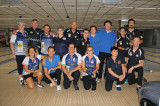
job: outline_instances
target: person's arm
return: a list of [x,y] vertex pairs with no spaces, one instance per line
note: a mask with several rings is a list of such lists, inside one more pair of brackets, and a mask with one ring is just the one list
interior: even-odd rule
[[16,59],[14,48],[13,44],[14,46],[16,38],[16,37],[17,36],[12,34],[11,36],[10,43],[10,47],[13,58]]
[[28,69],[28,65],[23,65],[24,67],[25,72],[32,73],[36,72],[34,70],[30,70]]
[[120,78],[120,76],[113,72],[111,68],[108,68],[108,72],[113,76],[117,78]]
[[85,73],[87,71],[85,67],[85,63],[86,62],[82,61],[82,69]]
[[58,70],[56,69],[61,69],[61,62],[58,62],[58,66],[53,68],[48,71],[49,74],[51,72],[49,71]]
[[83,65],[79,64],[78,66],[71,70],[70,69],[70,73],[69,71],[70,75],[74,72],[82,68],[80,67]]
[[118,46],[118,49],[120,50],[124,50],[126,49],[120,46]]
[[122,66],[122,72],[124,77],[125,77],[126,69],[125,68],[125,64],[120,65]]

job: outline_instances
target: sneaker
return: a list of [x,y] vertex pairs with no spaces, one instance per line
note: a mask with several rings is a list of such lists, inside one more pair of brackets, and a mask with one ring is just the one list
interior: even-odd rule
[[45,87],[41,84],[37,84],[38,87],[43,88]]
[[121,85],[116,85],[117,91],[121,91],[122,89],[121,90]]
[[128,83],[128,81],[126,79],[124,83]]
[[23,78],[19,78],[19,81],[21,85],[24,85],[24,81]]
[[78,85],[74,85],[75,90],[79,90],[79,89]]
[[144,78],[141,80],[146,83],[148,81],[146,80],[148,79]]
[[94,91],[96,90],[96,87],[94,86],[93,85],[91,90]]
[[51,82],[50,84],[51,88],[53,85]]
[[56,82],[57,82],[57,79],[55,78],[52,79]]
[[61,86],[59,85],[57,85],[57,90],[61,90]]
[[99,78],[96,79],[97,82],[101,82],[101,79]]
[[80,80],[83,81],[83,77],[81,77]]
[[138,92],[141,87],[140,85],[137,85],[136,89]]

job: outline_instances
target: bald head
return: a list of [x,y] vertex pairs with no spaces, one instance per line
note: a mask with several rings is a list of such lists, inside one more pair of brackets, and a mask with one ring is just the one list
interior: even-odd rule
[[74,20],[71,24],[71,29],[75,30],[76,28],[77,30],[77,24]]

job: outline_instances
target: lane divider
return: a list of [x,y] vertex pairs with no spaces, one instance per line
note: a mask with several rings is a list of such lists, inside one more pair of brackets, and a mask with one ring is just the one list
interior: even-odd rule
[[0,65],[2,65],[9,62],[14,61],[16,60],[14,59],[9,59],[5,60],[1,62],[0,61]]
[[6,56],[11,54],[12,53],[8,53],[6,54],[0,55],[0,57]]

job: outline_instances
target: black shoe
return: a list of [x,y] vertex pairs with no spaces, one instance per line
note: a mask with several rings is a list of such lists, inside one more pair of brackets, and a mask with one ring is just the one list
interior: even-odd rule
[[74,85],[75,90],[79,90],[79,89],[78,85]]
[[96,90],[96,87],[94,86],[93,85],[91,90],[94,91]]
[[81,77],[80,80],[83,81],[83,77]]
[[147,82],[147,79],[143,78],[142,80],[143,82]]

